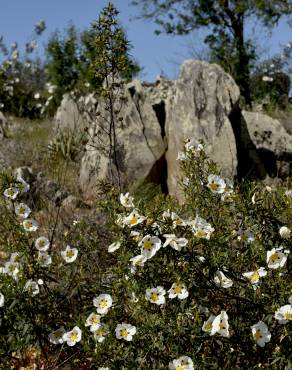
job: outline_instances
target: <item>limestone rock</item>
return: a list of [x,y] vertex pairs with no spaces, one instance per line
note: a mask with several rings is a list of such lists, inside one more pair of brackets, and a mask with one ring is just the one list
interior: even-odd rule
[[233,108],[238,102],[240,94],[239,89],[232,78],[227,74],[219,66],[200,61],[187,60],[182,65],[179,77],[174,83],[173,94],[169,96],[166,106],[166,133],[168,144],[168,149],[166,155],[168,174],[168,188],[170,193],[179,197],[178,181],[180,177],[179,163],[176,159],[179,151],[183,150],[184,142],[188,139],[202,140],[206,145],[207,154],[218,163],[221,167],[225,176],[232,177],[236,174],[237,166],[237,155],[236,144],[232,127],[229,116]]

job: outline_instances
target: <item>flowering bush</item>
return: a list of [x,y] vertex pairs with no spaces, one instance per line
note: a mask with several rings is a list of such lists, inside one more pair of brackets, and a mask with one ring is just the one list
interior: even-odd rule
[[290,242],[292,191],[282,187],[275,189],[256,183],[234,185],[230,180],[221,177],[217,167],[206,155],[203,146],[188,142],[184,153],[179,155],[184,175],[181,184],[184,194],[184,202],[181,206],[173,198],[160,195],[151,198],[120,194],[111,185],[101,184],[98,210],[107,214],[108,242],[96,229],[95,234],[87,232],[86,222],[79,222],[61,238],[55,236],[54,229],[47,230],[34,219],[34,209],[25,205],[23,198],[27,196],[28,187],[22,182],[13,182],[7,178],[2,181],[0,241],[3,255],[0,278],[0,296],[1,334],[0,357],[8,364],[14,354],[34,346],[45,355],[47,370],[68,364],[73,369],[195,369],[251,369],[261,367],[276,369],[291,369],[291,350],[292,294]]

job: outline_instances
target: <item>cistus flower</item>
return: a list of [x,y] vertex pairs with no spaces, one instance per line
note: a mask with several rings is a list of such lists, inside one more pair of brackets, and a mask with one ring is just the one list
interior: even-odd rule
[[101,314],[103,315],[107,313],[113,302],[112,297],[108,294],[102,294],[97,297],[93,299],[93,304],[97,309],[97,313]]
[[142,255],[148,259],[152,258],[157,252],[160,249],[161,245],[161,241],[158,237],[149,235],[146,235],[138,244],[140,247],[141,245],[141,255]]
[[77,326],[75,326],[71,331],[64,333],[62,338],[64,342],[65,342],[70,346],[74,346],[76,343],[81,341],[82,333],[81,329]]
[[161,305],[165,303],[165,296],[166,292],[164,288],[160,286],[155,287],[157,288],[150,288],[146,289],[145,299],[150,302],[159,305]]
[[218,270],[218,272],[217,270],[214,277],[214,281],[217,286],[223,288],[229,288],[233,285],[233,281],[225,276],[225,275],[222,271]]
[[50,245],[50,244],[49,240],[45,237],[42,236],[38,238],[35,241],[35,245],[36,249],[43,252],[48,250]]
[[19,217],[25,219],[30,215],[31,211],[31,210],[26,204],[22,203],[21,203],[17,205],[16,204],[15,210],[15,214]]
[[109,327],[105,324],[101,323],[99,327],[94,332],[93,330],[93,335],[95,340],[100,343],[104,341],[106,336],[109,334]]
[[96,331],[100,326],[100,322],[101,316],[93,312],[87,318],[85,324],[86,328],[88,326],[90,326],[90,331]]
[[187,245],[188,241],[186,238],[179,238],[177,237],[173,234],[165,234],[162,236],[166,239],[163,245],[163,247],[165,247],[169,245],[174,249],[178,251],[181,251],[183,247]]
[[128,193],[124,193],[126,194],[121,193],[120,196],[120,201],[121,205],[125,207],[126,208],[134,208],[134,202],[133,204],[134,198]]
[[111,253],[112,253],[119,249],[121,245],[121,243],[119,242],[115,242],[111,244],[110,244],[108,248],[108,252]]
[[52,257],[45,251],[39,251],[38,256],[38,263],[39,263],[41,267],[48,267],[52,262]]
[[290,303],[279,308],[275,313],[275,319],[277,319],[278,320],[280,324],[285,324],[292,320],[292,307]]
[[269,331],[267,326],[264,322],[260,321],[258,323],[252,326],[251,327],[253,338],[257,344],[258,345],[261,347],[264,347],[266,343],[270,341],[271,337],[271,333]]
[[15,278],[19,272],[20,266],[21,265],[17,262],[7,261],[4,266],[5,270],[5,273]]
[[175,213],[173,211],[171,214],[171,218],[173,222],[173,227],[176,228],[178,226],[186,226],[186,224],[185,220],[184,220]]
[[284,266],[287,260],[287,254],[282,252],[281,252],[283,248],[281,247],[279,248],[274,248],[272,249],[273,250],[267,251],[267,264],[270,269],[277,269]]
[[124,224],[130,227],[133,227],[139,224],[144,222],[146,219],[145,217],[140,215],[137,210],[133,210],[129,215],[130,216],[125,217],[123,221]]
[[203,331],[208,333],[211,334],[211,331],[213,326],[213,322],[215,318],[214,314],[213,316],[212,314],[208,319],[208,320],[203,323],[202,329]]
[[15,200],[17,196],[19,193],[19,189],[16,187],[9,187],[11,188],[7,188],[4,192],[5,193],[3,193],[5,197],[11,199],[11,200]]
[[123,339],[127,341],[132,341],[133,337],[136,333],[136,327],[126,323],[121,323],[123,324],[118,324],[115,330],[116,338],[119,339]]
[[200,217],[196,216],[195,220],[189,222],[195,237],[209,240],[211,235],[215,230],[206,220]]
[[71,263],[75,261],[77,257],[78,253],[78,249],[76,248],[71,248],[68,244],[66,248],[64,251],[61,251],[61,255],[65,261],[67,263]]
[[187,290],[186,285],[182,283],[173,283],[170,289],[168,291],[170,300],[171,299],[176,298],[176,297],[181,300],[187,298],[189,294]]
[[177,359],[175,359],[171,362],[169,364],[169,369],[172,370],[194,370],[194,367],[193,362],[191,358],[187,356],[182,356]]
[[279,230],[279,232],[280,236],[284,239],[286,239],[290,238],[291,234],[291,230],[287,227],[286,226],[282,226]]
[[259,284],[260,280],[260,278],[266,276],[267,274],[267,272],[264,267],[260,267],[260,268],[256,270],[251,272],[247,272],[242,274],[244,278],[248,280],[253,286],[257,286]]
[[24,287],[24,291],[26,291],[33,296],[38,295],[40,291],[38,283],[30,279],[26,282],[26,283]]
[[211,173],[208,177],[208,181],[207,186],[211,191],[213,193],[220,194],[224,193],[226,187],[226,183],[225,182],[220,176],[212,174]]
[[230,336],[229,329],[228,316],[226,312],[225,311],[221,311],[221,313],[217,316],[214,319],[212,323],[212,328],[210,334],[211,335],[213,335],[217,333],[224,337],[225,337],[229,338]]
[[62,344],[64,342],[63,337],[63,336],[65,333],[65,329],[63,326],[61,327],[49,334],[49,341],[54,344]]
[[38,224],[35,220],[31,219],[25,219],[22,224],[24,228],[25,231],[29,232],[33,232],[37,230],[38,228]]

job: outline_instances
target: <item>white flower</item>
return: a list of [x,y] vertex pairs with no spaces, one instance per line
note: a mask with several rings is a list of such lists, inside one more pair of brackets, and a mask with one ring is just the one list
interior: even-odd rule
[[264,347],[266,343],[270,341],[271,337],[271,333],[269,331],[267,326],[264,322],[260,321],[258,323],[252,326],[251,327],[253,338],[260,347]]
[[185,147],[186,151],[190,151],[196,154],[200,153],[204,149],[203,145],[199,143],[194,139],[188,139],[185,144]]
[[111,370],[107,367],[99,367],[98,370]]
[[40,93],[35,93],[34,95],[34,99],[38,100],[40,97]]
[[53,332],[49,334],[49,341],[54,344],[62,344],[64,342],[63,337],[64,333],[65,335],[65,330],[63,326]]
[[281,247],[279,248],[273,248],[272,250],[268,251],[267,252],[267,261],[268,267],[272,269],[276,269],[284,266],[287,260],[287,254],[280,251],[283,249]]
[[171,299],[176,298],[176,297],[181,300],[187,298],[189,294],[185,285],[186,284],[180,283],[173,283],[170,289],[168,291],[170,300]]
[[46,251],[42,252],[44,251],[39,251],[38,256],[38,261],[41,267],[45,267],[49,266],[52,262],[52,258]]
[[8,261],[7,263],[6,261],[4,268],[5,266],[5,272],[9,275],[13,277],[16,277],[19,272],[20,264],[18,262],[14,262]]
[[226,179],[225,182],[226,186],[222,195],[221,196],[221,200],[224,201],[226,199],[231,198],[229,197],[233,194],[234,190],[234,186],[232,180],[228,179]]
[[15,214],[19,217],[25,219],[30,215],[31,211],[31,210],[26,204],[22,203],[19,203],[15,208]]
[[225,182],[220,176],[212,174],[211,173],[208,177],[208,181],[207,186],[211,191],[213,193],[220,194],[224,193],[226,187],[226,183]]
[[109,328],[108,326],[104,324],[100,324],[99,328],[94,331],[93,330],[93,335],[95,340],[100,343],[104,341],[105,337],[109,334]]
[[120,196],[120,201],[121,205],[125,207],[126,208],[134,208],[134,204],[133,202],[134,198],[132,196],[131,197],[129,193],[124,193],[126,194],[121,193]]
[[185,226],[186,224],[186,222],[180,217],[175,213],[173,211],[171,214],[171,218],[173,222],[173,227],[175,228],[177,226]]
[[20,177],[17,177],[17,187],[22,194],[28,192],[30,188],[30,185]]
[[138,245],[141,246],[141,255],[142,255],[148,259],[152,258],[157,252],[160,249],[161,245],[161,241],[158,237],[149,235],[146,235],[139,243]]
[[123,339],[127,341],[132,341],[132,337],[136,334],[136,327],[126,323],[121,323],[123,324],[118,324],[115,330],[117,340],[118,339]]
[[24,223],[22,223],[25,230],[25,231],[32,232],[36,231],[38,229],[38,225],[36,221],[32,219],[27,219],[22,222]]
[[15,263],[19,263],[21,261],[21,257],[20,253],[16,252],[15,252],[11,254],[10,258],[10,262]]
[[169,364],[169,369],[172,370],[194,370],[193,362],[191,358],[187,356],[182,356],[177,359],[175,359],[171,362]]
[[178,251],[182,251],[182,247],[186,246],[188,242],[188,240],[184,238],[178,238],[173,234],[164,234],[163,237],[166,238],[165,243],[164,241],[163,247],[165,247],[169,245],[174,249]]
[[5,300],[4,296],[0,291],[0,307],[3,307],[4,305]]
[[292,197],[292,189],[288,190],[286,190],[284,194],[286,195],[284,196],[291,197]]
[[110,246],[109,244],[108,251],[109,253],[113,253],[114,252],[120,248],[121,244],[120,242],[116,242],[112,243]]
[[264,82],[272,82],[273,81],[273,77],[265,76],[263,76],[262,79]]
[[214,231],[214,228],[204,219],[200,217],[196,216],[195,220],[189,222],[192,228],[192,230],[194,234],[197,238],[200,238],[209,240],[211,235]]
[[93,304],[96,308],[97,306],[97,313],[102,314],[106,314],[111,306],[112,306],[113,301],[111,296],[108,294],[102,294],[97,297],[93,299]]
[[147,261],[147,258],[143,255],[139,255],[132,257],[130,260],[133,266],[138,266],[143,267],[145,262]]
[[71,331],[64,333],[62,338],[64,342],[67,342],[67,345],[72,346],[73,346],[78,342],[80,341],[82,336],[82,332],[80,328],[77,326],[75,326]]
[[124,218],[123,223],[128,226],[131,227],[135,226],[145,221],[146,218],[143,216],[139,215],[138,211],[137,210],[133,210],[130,214],[130,215]]
[[181,151],[178,151],[176,160],[181,161],[183,161],[187,159],[187,157],[185,153]]
[[292,307],[290,303],[279,308],[275,313],[275,319],[277,319],[278,320],[280,324],[285,324],[292,320]]
[[212,314],[208,319],[208,320],[203,323],[202,331],[203,329],[203,331],[209,333],[210,335],[213,326],[213,322],[215,318],[214,314],[213,316]]
[[279,231],[280,236],[284,239],[288,239],[289,238],[291,234],[291,230],[287,227],[286,226],[282,226]]
[[4,195],[5,197],[13,200],[16,199],[16,198],[19,193],[19,189],[16,187],[9,187],[11,188],[7,188],[4,192]]
[[68,244],[66,248],[64,251],[61,251],[61,255],[65,261],[67,263],[71,263],[75,261],[77,257],[78,253],[78,249],[76,248],[71,248]]
[[30,279],[29,279],[26,283],[24,287],[24,291],[26,291],[30,294],[34,296],[35,295],[39,294],[39,287],[38,283]]
[[230,337],[229,329],[228,316],[226,312],[225,311],[221,311],[220,315],[216,316],[213,321],[212,324],[212,328],[210,334],[211,335],[213,335],[217,333],[224,337]]
[[155,287],[157,288],[152,288],[146,289],[145,299],[150,302],[159,305],[161,305],[165,303],[165,296],[166,292],[163,287],[159,286]]
[[45,237],[41,236],[42,237],[37,238],[35,242],[35,245],[36,249],[43,252],[48,250],[50,245],[50,244],[49,240]]
[[100,322],[101,316],[93,312],[87,318],[85,324],[86,328],[88,326],[90,326],[90,331],[96,331],[100,326]]
[[223,288],[228,288],[232,286],[233,285],[233,281],[225,276],[225,275],[222,271],[218,270],[218,272],[217,270],[214,277],[214,281],[217,286]]
[[260,281],[260,277],[263,277],[267,275],[267,272],[264,267],[260,267],[259,269],[251,272],[247,272],[242,274],[244,278],[245,278],[253,285],[258,285],[259,281]]

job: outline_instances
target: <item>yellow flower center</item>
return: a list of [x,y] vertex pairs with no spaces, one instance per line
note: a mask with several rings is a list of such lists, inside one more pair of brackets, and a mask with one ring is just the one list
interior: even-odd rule
[[222,321],[221,321],[219,326],[220,328],[220,330],[225,330],[226,328],[225,323]]
[[279,257],[278,253],[275,253],[271,255],[269,261],[273,263],[274,263],[280,259],[280,255]]
[[184,370],[184,368],[180,365],[176,367],[175,370]]
[[71,341],[77,341],[78,337],[78,333],[76,332],[74,332],[70,334],[70,337]]
[[26,225],[27,228],[32,228],[33,226],[32,222],[27,222]]
[[205,330],[210,331],[211,331],[212,327],[212,321],[211,323],[210,321],[206,323],[205,326]]
[[206,237],[207,234],[204,230],[200,229],[196,232],[196,234],[195,235],[200,238],[202,238]]
[[132,218],[131,218],[129,223],[131,224],[129,225],[134,225],[138,223],[138,217],[134,215],[133,214]]
[[103,299],[101,301],[100,299],[99,306],[99,307],[104,308],[105,308],[109,305],[108,304],[107,300]]
[[182,220],[178,219],[177,219],[173,222],[177,225],[181,225],[182,224]]
[[217,191],[219,187],[219,184],[214,182],[213,182],[209,184],[209,187],[212,189],[210,190]]
[[96,334],[100,336],[104,336],[106,333],[107,332],[103,329],[101,328],[97,330],[96,333]]
[[96,315],[93,315],[90,320],[90,323],[93,324],[98,324],[100,322],[100,318]]
[[10,272],[14,272],[16,268],[16,266],[14,265],[10,265],[9,268]]
[[66,256],[69,258],[73,257],[74,256],[74,252],[71,250],[70,250],[66,252]]
[[253,272],[253,273],[250,278],[251,283],[256,283],[258,282],[260,277],[258,271],[257,271]]
[[159,295],[156,293],[151,293],[151,297],[150,295],[151,300],[155,302],[159,300]]
[[127,329],[123,329],[120,331],[120,335],[123,337],[127,337],[128,335],[128,330]]
[[182,291],[182,287],[179,285],[177,285],[174,290],[176,294],[180,294]]
[[45,245],[45,241],[44,240],[40,240],[38,243],[40,247],[44,247]]
[[285,320],[291,320],[292,318],[292,313],[288,312],[285,312],[284,317]]
[[150,251],[152,250],[153,242],[152,244],[150,240],[145,240],[147,241],[144,241],[143,245],[143,249],[148,250],[146,251]]
[[25,208],[24,207],[20,207],[19,210],[19,214],[24,214],[25,212]]
[[255,340],[258,341],[263,338],[263,336],[260,330],[261,329],[257,329],[254,335]]

